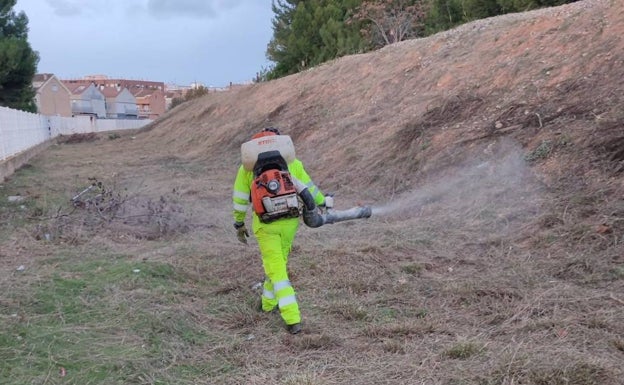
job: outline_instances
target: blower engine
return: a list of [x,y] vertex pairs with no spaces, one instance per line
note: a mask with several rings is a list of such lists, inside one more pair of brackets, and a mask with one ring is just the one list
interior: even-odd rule
[[293,218],[299,216],[299,201],[294,179],[288,171],[287,164],[281,155],[276,151],[271,151],[259,154],[258,159],[254,168],[254,176],[256,176],[251,187],[251,199],[254,210],[262,222],[270,222],[277,219],[284,218]]
[[[303,220],[307,226],[315,228],[324,225],[353,219],[368,218],[373,214],[369,206],[361,206],[342,211],[333,209],[333,200],[330,196],[326,198],[326,211],[321,210],[316,204],[311,194],[306,186],[291,175],[287,167],[295,158],[294,146],[290,137],[286,135],[277,135],[260,137],[244,143],[241,147],[243,167],[248,171],[253,171],[254,179],[251,188],[251,199],[253,208],[261,221],[267,223],[282,218],[291,218],[298,217],[303,211]],[[299,198],[304,203],[300,212]]]

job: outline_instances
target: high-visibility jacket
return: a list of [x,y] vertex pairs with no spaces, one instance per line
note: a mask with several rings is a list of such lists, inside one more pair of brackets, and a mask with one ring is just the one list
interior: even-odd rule
[[[291,325],[299,323],[301,319],[295,291],[290,282],[287,269],[288,256],[299,224],[299,218],[288,218],[278,219],[269,223],[261,223],[257,214],[253,213],[253,232],[256,237],[261,252],[263,265],[266,277],[263,286],[263,292],[261,296],[263,310],[268,312],[278,307],[281,316],[287,325]],[[238,171],[234,185],[233,198],[233,214],[235,222],[244,222],[247,211],[251,204],[250,199],[251,186],[253,182],[253,172],[247,171],[241,166]],[[323,203],[325,199],[322,193],[314,184],[300,161],[296,159],[287,166],[292,176],[307,186],[318,206]]]
[[[233,192],[233,216],[235,222],[244,222],[248,210],[251,205],[250,198],[251,187],[254,177],[253,172],[245,170],[242,164],[239,169],[235,180]],[[292,176],[307,186],[309,191],[318,206],[324,203],[325,197],[313,182],[305,170],[301,161],[296,159],[288,165],[288,169]],[[254,227],[261,223],[254,212]]]

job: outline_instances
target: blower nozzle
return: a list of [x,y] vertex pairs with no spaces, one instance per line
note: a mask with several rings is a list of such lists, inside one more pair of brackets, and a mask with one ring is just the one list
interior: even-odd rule
[[316,207],[312,210],[308,210],[307,206],[304,205],[303,214],[303,219],[305,224],[310,227],[316,228],[326,224],[330,224],[348,220],[364,218],[369,218],[372,214],[372,209],[368,206],[361,206],[355,207],[345,210],[335,210],[331,209],[324,213]]
[[360,206],[345,210],[335,210],[328,208],[326,212],[322,212],[316,205],[312,196],[307,187],[298,181],[295,181],[297,191],[303,202],[303,219],[305,224],[309,227],[316,228],[326,224],[330,224],[353,219],[368,218],[372,215],[372,209],[368,206]]

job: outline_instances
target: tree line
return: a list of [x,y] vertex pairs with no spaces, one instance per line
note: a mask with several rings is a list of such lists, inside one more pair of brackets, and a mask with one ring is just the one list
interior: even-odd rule
[[403,40],[425,36],[439,32],[473,20],[514,12],[521,12],[543,7],[561,5],[579,0],[273,0],[272,9],[274,16],[272,21],[273,35],[267,47],[266,56],[273,64],[268,68],[264,68],[256,75],[256,81],[270,80],[293,74],[327,61],[346,55],[367,52]]

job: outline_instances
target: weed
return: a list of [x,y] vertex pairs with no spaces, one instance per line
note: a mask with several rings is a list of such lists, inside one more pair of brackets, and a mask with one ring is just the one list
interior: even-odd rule
[[396,320],[399,315],[399,313],[397,309],[386,307],[382,307],[378,309],[377,314],[377,318],[381,320],[388,321],[392,321]]
[[220,318],[223,325],[231,329],[239,330],[252,327],[260,321],[261,317],[261,313],[251,307],[244,305],[234,305],[222,310]]
[[542,248],[546,248],[553,245],[559,240],[559,236],[555,234],[549,233],[544,233],[544,234],[537,236],[533,241],[535,247]]
[[92,132],[93,133],[79,133],[68,135],[70,136],[60,135],[57,139],[57,143],[70,144],[75,144],[79,143],[92,142],[98,140],[99,138],[97,134]]
[[611,275],[617,280],[624,279],[624,265],[620,265],[615,267],[611,270]]
[[354,147],[347,147],[344,151],[344,155],[346,159],[350,162],[357,163],[360,159],[361,157],[358,152]]
[[397,354],[405,354],[405,344],[402,342],[394,339],[390,339],[383,342],[383,350],[388,353]]
[[599,385],[604,383],[603,380],[607,377],[605,372],[602,368],[589,364],[580,362],[567,366],[560,367],[542,368],[530,372],[529,376],[531,383],[538,385]]
[[290,374],[285,378],[283,383],[286,385],[317,385],[326,383],[320,379],[317,375],[305,373],[298,373],[296,374]]
[[469,358],[480,353],[484,350],[483,346],[482,346],[474,342],[465,341],[467,342],[460,342],[445,351],[445,355],[453,359],[457,359],[464,360]]
[[345,320],[350,321],[362,321],[368,319],[369,315],[367,311],[360,305],[355,304],[344,301],[340,301],[340,302],[333,304],[331,309],[331,313],[338,315]]
[[545,140],[538,146],[532,151],[525,155],[525,160],[529,162],[533,162],[539,160],[546,159],[551,153],[553,149],[553,145],[551,141]]
[[415,313],[416,318],[425,318],[428,314],[428,310],[426,309],[420,309]]
[[556,144],[557,147],[564,147],[573,145],[573,141],[571,137],[569,135],[563,134],[557,139]]
[[340,341],[334,337],[327,334],[321,333],[323,334],[304,334],[296,338],[287,340],[286,344],[298,350],[317,350],[330,349],[341,345]]
[[417,276],[420,275],[423,269],[422,265],[417,263],[413,263],[411,264],[405,265],[401,267],[401,271],[407,274],[413,275]]
[[378,339],[383,338],[395,338],[398,336],[408,337],[406,336],[424,336],[422,335],[433,333],[436,329],[429,323],[425,323],[414,321],[407,321],[403,322],[399,322],[367,325],[362,333],[369,338],[374,338]]

